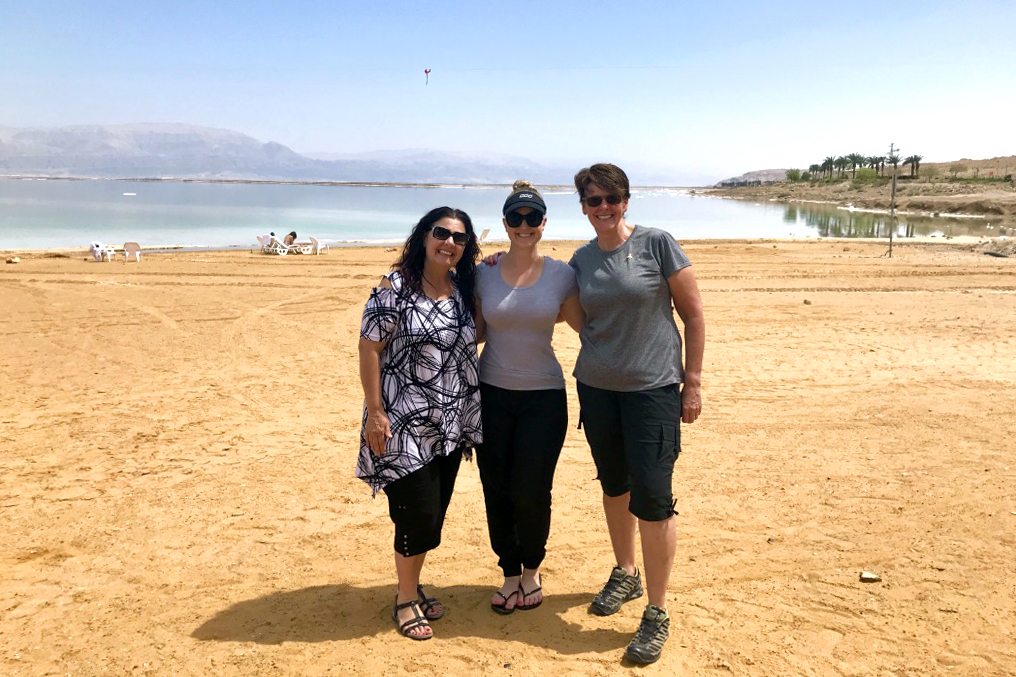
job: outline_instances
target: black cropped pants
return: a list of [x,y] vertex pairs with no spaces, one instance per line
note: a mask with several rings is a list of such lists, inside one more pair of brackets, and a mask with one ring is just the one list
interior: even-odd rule
[[553,477],[567,431],[567,402],[565,390],[508,390],[481,382],[483,444],[477,447],[476,457],[483,488],[491,546],[506,577],[520,575],[523,569],[537,569],[545,557],[551,519],[551,497]]

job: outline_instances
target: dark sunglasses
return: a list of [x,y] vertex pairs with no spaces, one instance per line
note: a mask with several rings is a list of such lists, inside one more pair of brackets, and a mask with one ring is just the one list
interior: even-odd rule
[[594,208],[600,206],[604,200],[604,198],[609,205],[618,205],[625,199],[615,194],[604,196],[593,196],[587,197],[582,200],[588,207],[592,207]]
[[434,226],[431,230],[432,235],[439,241],[445,241],[450,237],[456,245],[465,246],[469,240],[469,234],[465,232],[453,232],[446,228],[441,226]]
[[539,227],[545,216],[536,210],[524,215],[516,211],[512,211],[505,214],[505,219],[509,227],[517,228],[521,226],[524,220],[529,227]]

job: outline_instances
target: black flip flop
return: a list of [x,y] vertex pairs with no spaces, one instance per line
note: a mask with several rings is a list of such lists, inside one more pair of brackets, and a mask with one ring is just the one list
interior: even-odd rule
[[518,605],[510,607],[506,606],[511,599],[519,594],[519,590],[516,589],[506,596],[498,590],[494,593],[502,598],[502,604],[498,604],[492,601],[491,606],[492,610],[502,615],[508,615],[514,612]]
[[540,601],[530,605],[523,604],[521,600],[528,596],[536,593],[542,591],[542,573],[538,575],[538,583],[537,587],[530,591],[525,591],[521,586],[519,587],[520,601],[515,608],[522,610],[531,610],[540,606],[543,601],[542,596]]

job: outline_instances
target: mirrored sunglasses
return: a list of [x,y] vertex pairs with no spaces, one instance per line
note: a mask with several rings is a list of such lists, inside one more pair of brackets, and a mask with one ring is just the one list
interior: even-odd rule
[[592,207],[594,208],[600,206],[604,200],[604,198],[609,205],[618,205],[624,200],[620,195],[613,194],[605,196],[592,196],[585,198],[582,200],[588,207]]
[[529,226],[534,228],[540,226],[545,216],[535,210],[524,215],[516,211],[512,211],[505,214],[505,219],[508,225],[513,228],[520,227],[524,221]]
[[434,226],[431,231],[432,235],[439,241],[445,241],[450,237],[456,245],[465,246],[469,240],[469,234],[465,232],[453,232],[446,228],[441,226]]

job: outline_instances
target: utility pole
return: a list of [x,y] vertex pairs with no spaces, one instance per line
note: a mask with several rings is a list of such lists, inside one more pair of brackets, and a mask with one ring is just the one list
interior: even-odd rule
[[[896,205],[895,201],[897,186],[897,172],[895,166],[892,178],[889,223],[889,249],[887,253],[888,258],[892,258],[893,242],[894,233],[897,227],[896,210]],[[889,158],[900,149],[895,149],[893,142],[891,143],[888,156]]]

